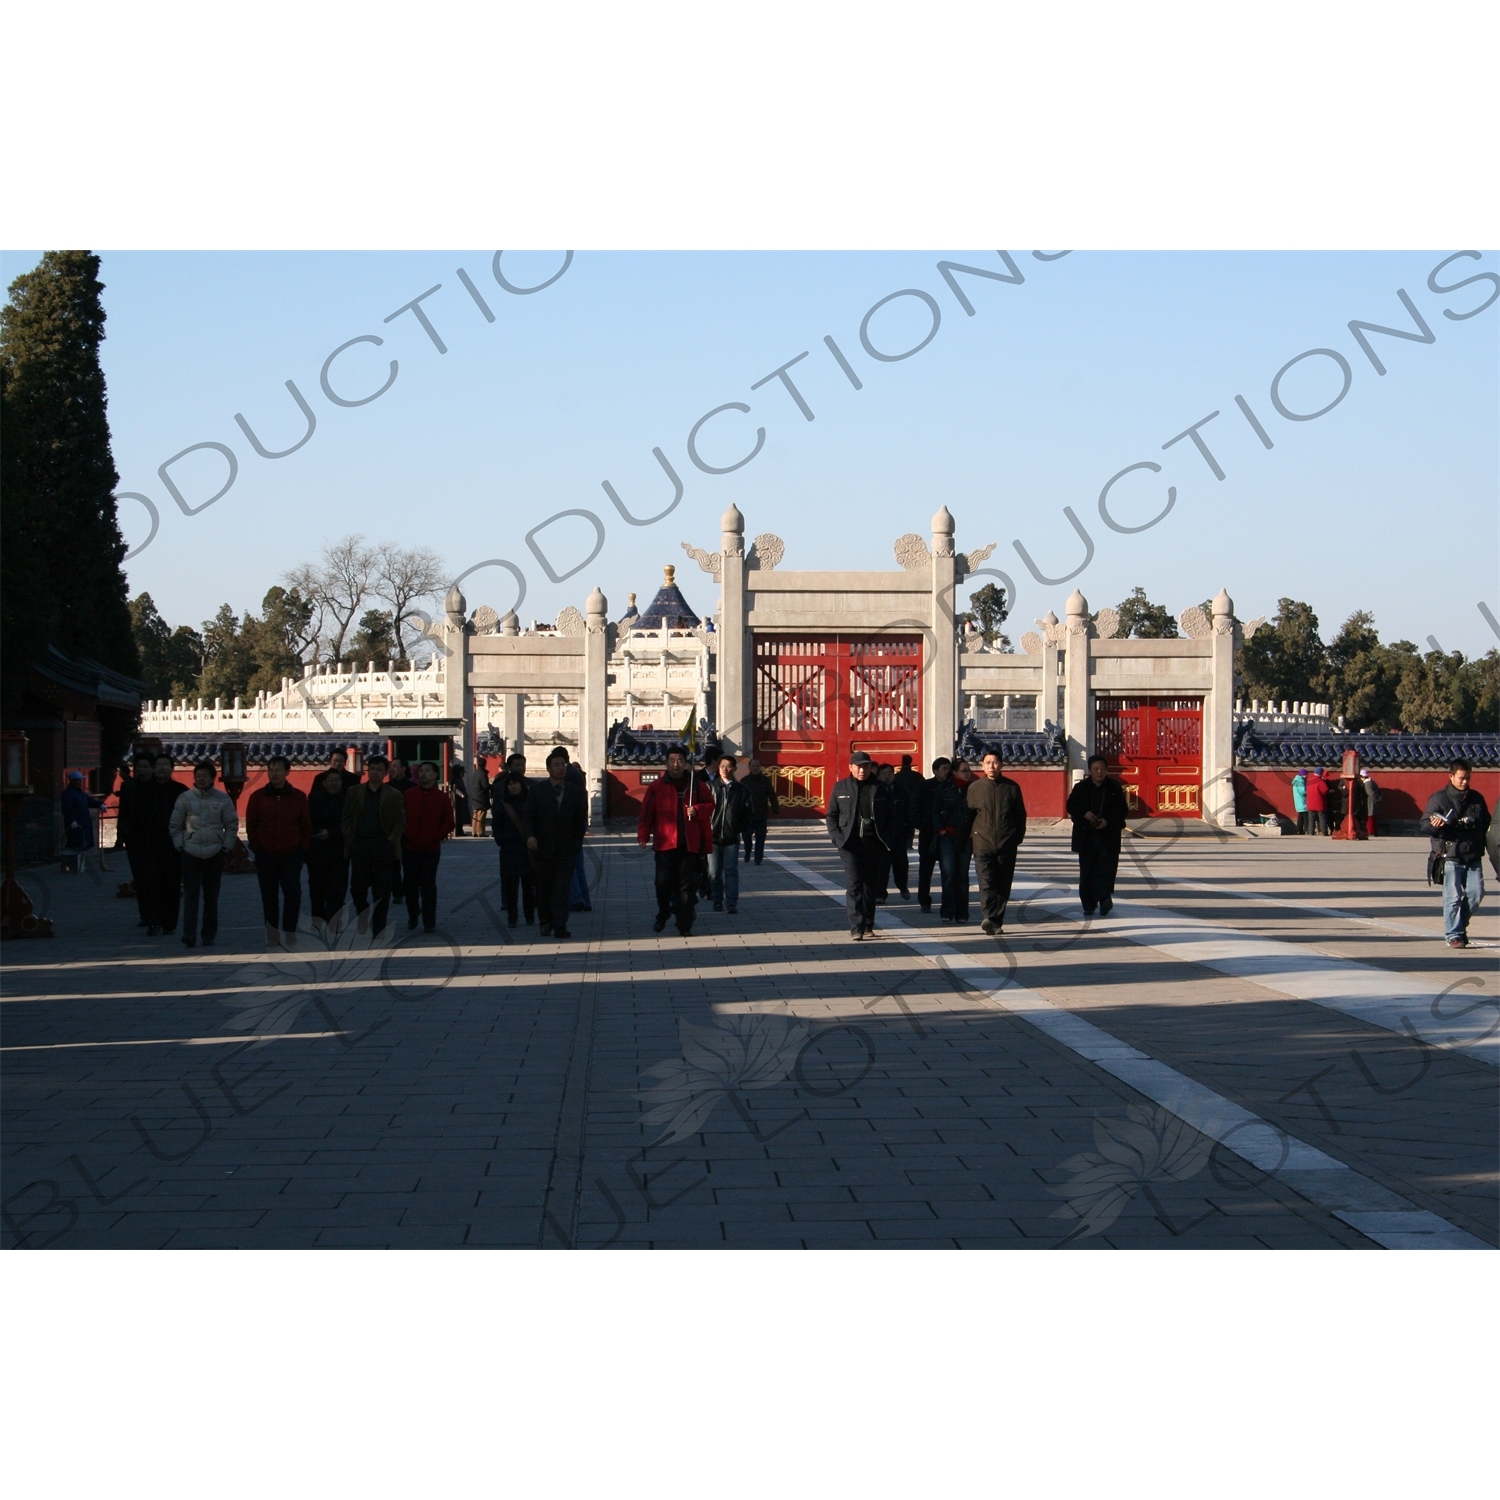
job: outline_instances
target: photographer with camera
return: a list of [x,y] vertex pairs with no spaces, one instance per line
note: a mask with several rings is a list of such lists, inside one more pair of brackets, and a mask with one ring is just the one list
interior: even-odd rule
[[1467,925],[1479,908],[1484,894],[1482,864],[1491,814],[1483,797],[1469,786],[1472,763],[1459,757],[1450,763],[1450,783],[1429,798],[1423,813],[1430,830],[1429,883],[1441,883],[1443,891],[1445,936],[1449,948],[1468,947]]

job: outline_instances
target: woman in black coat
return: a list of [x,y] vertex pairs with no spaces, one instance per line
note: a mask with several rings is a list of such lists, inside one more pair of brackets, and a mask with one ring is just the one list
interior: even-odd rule
[[316,928],[323,930],[342,912],[348,891],[349,865],[342,828],[346,789],[341,769],[330,768],[319,777],[308,795],[308,810],[312,832],[306,855],[312,920]]
[[503,770],[490,785],[492,833],[498,847],[503,901],[509,928],[517,925],[519,895],[527,926],[535,921],[535,882],[524,827],[524,813],[531,789],[525,774],[525,756],[517,753],[509,757]]
[[1085,916],[1092,916],[1096,909],[1102,917],[1110,912],[1127,809],[1125,793],[1119,782],[1107,776],[1107,762],[1103,756],[1094,755],[1088,761],[1088,777],[1075,785],[1067,800],[1067,812],[1073,823],[1071,848],[1079,856],[1080,876],[1080,897]]

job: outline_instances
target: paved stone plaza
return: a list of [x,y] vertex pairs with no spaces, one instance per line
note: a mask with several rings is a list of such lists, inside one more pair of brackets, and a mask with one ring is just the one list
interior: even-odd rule
[[1113,915],[1085,925],[1067,887],[1075,866],[1062,833],[1033,833],[1024,846],[1004,940],[945,924],[891,895],[878,942],[851,944],[833,886],[838,867],[819,825],[778,824],[765,865],[744,870],[737,916],[701,909],[693,938],[652,934],[651,860],[625,828],[590,837],[596,905],[567,945],[527,941],[536,929],[506,930],[492,842],[462,839],[444,847],[439,934],[408,934],[403,909],[379,945],[353,934],[331,951],[305,932],[295,953],[265,955],[255,881],[227,878],[218,946],[192,951],[138,931],[134,903],[114,897],[124,860],[101,878],[31,871],[25,881],[59,937],[4,947],[5,1246],[130,1247],[1469,1247],[1498,1244],[1497,1127],[1495,905],[1480,915],[1467,953],[1446,950],[1420,841],[1245,840],[1210,834],[1128,840]]

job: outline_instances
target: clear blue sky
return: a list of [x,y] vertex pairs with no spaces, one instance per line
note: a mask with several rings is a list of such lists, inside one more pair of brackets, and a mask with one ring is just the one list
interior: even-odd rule
[[[712,610],[715,589],[677,544],[717,548],[719,515],[734,500],[755,532],[781,534],[788,568],[892,568],[891,542],[949,505],[962,549],[999,542],[991,561],[1017,583],[1013,637],[1078,585],[1094,607],[1118,603],[1136,583],[1175,612],[1227,586],[1243,619],[1271,613],[1282,594],[1311,602],[1328,637],[1353,609],[1372,609],[1381,635],[1478,653],[1497,643],[1476,604],[1498,614],[1497,306],[1458,322],[1494,289],[1485,281],[1446,296],[1428,290],[1427,274],[1453,250],[1394,253],[1076,253],[1048,263],[1014,250],[1024,285],[958,278],[977,313],[968,317],[936,267],[941,258],[1003,271],[995,251],[904,253],[578,253],[561,279],[536,295],[511,296],[494,281],[490,253],[103,253],[110,422],[122,489],[151,496],[162,518],[156,541],[127,564],[131,591],[149,590],[171,623],[201,623],[224,601],[245,610],[285,571],[346,531],[426,542],[458,573],[487,558],[509,558],[528,578],[522,617],[547,619],[600,584],[616,617],[633,589],[645,603],[670,561],[699,612]],[[1273,410],[1269,383],[1288,359],[1320,346],[1340,351],[1353,371],[1347,398],[1317,421],[1290,422]],[[880,298],[908,287],[928,292],[942,312],[937,336],[910,359],[882,364],[861,348],[860,320]],[[157,476],[158,465],[191,444],[213,440],[236,451],[239,478],[221,501],[184,517]],[[530,529],[568,508],[592,511],[607,529],[603,552],[575,576],[554,585],[523,540]],[[1431,346],[1370,335],[1389,373],[1379,377],[1347,327],[1349,319],[1412,328],[1396,289],[1405,289],[1437,338]],[[910,347],[931,325],[926,304],[908,296],[876,313],[870,336],[887,351]],[[1281,386],[1289,409],[1314,411],[1339,391],[1338,367],[1321,355],[1298,366]],[[1146,459],[1164,466],[1120,481],[1111,511],[1126,526],[1148,521],[1175,484],[1177,507],[1153,530],[1123,536],[1100,522],[1098,491],[1115,472]],[[330,378],[348,396],[374,390],[395,358],[400,374],[381,398],[353,410],[332,405],[319,386],[328,353],[361,333],[387,340],[349,349]],[[302,450],[273,462],[256,456],[233,418],[241,411],[268,448],[288,447],[306,428],[283,384],[291,378],[314,409],[318,428]],[[710,409],[737,400],[753,408],[716,417],[699,442],[704,461],[727,466],[766,433],[761,453],[730,475],[703,474],[687,456],[688,430]],[[537,538],[560,574],[588,555],[595,531],[574,517]],[[1043,588],[1011,546],[1018,537],[1045,575],[1070,572],[1084,552],[1061,510],[1070,505],[1097,545],[1093,562],[1074,582]],[[652,515],[671,499],[656,445],[686,484],[681,506],[654,526],[626,526],[600,487],[607,478],[636,515]],[[190,502],[208,497],[226,473],[218,454],[196,453],[171,471]],[[470,606],[513,602],[510,575],[492,567],[464,582]],[[551,276],[562,255],[507,254],[501,268],[519,286]],[[388,325],[384,316],[441,282],[424,306],[449,352],[441,355],[410,312]],[[806,349],[792,376],[817,418],[809,424],[780,382],[750,386]],[[1190,441],[1161,445],[1215,409],[1202,434],[1227,476],[1218,481]],[[120,518],[132,545],[148,532],[145,508],[125,499]],[[1444,283],[1500,267],[1490,255],[1449,265]],[[1233,403],[1243,393],[1276,445],[1268,452]],[[864,383],[857,392],[823,346],[832,334]],[[487,323],[455,273],[464,267],[496,317]],[[35,253],[5,254],[5,281],[35,263]]]

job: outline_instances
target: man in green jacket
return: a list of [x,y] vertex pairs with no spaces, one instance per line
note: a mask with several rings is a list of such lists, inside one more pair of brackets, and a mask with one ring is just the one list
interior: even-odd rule
[[[346,794],[342,826],[346,853],[351,862],[350,883],[360,931],[380,935],[386,924],[395,870],[399,861],[405,827],[405,808],[401,794],[385,783],[389,764],[384,756],[371,756],[366,762],[367,781],[350,789]],[[368,914],[372,889],[374,898],[373,923]]]

